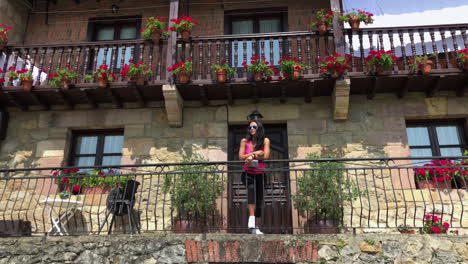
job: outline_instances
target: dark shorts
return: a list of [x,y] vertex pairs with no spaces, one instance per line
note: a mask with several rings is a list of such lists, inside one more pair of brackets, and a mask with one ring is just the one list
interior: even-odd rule
[[255,217],[260,217],[263,205],[264,182],[265,173],[259,174],[251,174],[247,172],[242,172],[242,183],[246,185],[247,191],[247,198],[248,204],[256,204],[255,213]]

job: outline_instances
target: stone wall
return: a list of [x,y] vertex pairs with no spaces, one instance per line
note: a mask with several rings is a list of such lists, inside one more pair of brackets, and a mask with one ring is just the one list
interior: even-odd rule
[[28,16],[29,10],[25,3],[22,3],[22,1],[12,0],[0,0],[0,24],[4,24],[12,27],[13,29],[8,33],[9,37],[8,45],[19,45],[23,43],[23,40],[28,21]]
[[169,235],[149,234],[145,235],[127,236],[123,235],[111,236],[65,237],[5,238],[0,241],[0,263],[151,263],[240,263],[250,262],[273,263],[308,263],[312,262],[327,263],[416,263],[420,264],[429,263],[466,263],[468,259],[467,236],[413,235],[318,235],[314,236],[268,235],[263,236],[226,234],[222,235]]
[[[25,44],[78,42],[87,40],[88,22],[90,18],[128,16],[141,16],[143,20],[151,16],[159,15],[167,19],[169,12],[169,1],[134,0],[130,1],[121,1],[117,3],[120,8],[116,15],[111,12],[111,5],[116,2],[112,0],[103,0],[99,1],[89,0],[81,0],[78,5],[73,1],[57,1],[57,4],[49,4],[49,11],[48,21],[46,25],[45,2],[39,2],[36,14],[31,15],[28,26]],[[279,0],[263,2],[261,6],[248,0],[243,4],[238,1],[234,4],[225,3],[215,0],[199,0],[190,2],[189,10],[184,9],[181,4],[180,11],[191,16],[200,22],[201,26],[193,28],[193,35],[197,36],[210,35],[224,35],[224,11],[244,9],[249,10],[259,8],[288,7],[288,31],[307,30],[307,26],[315,9],[330,7],[329,0],[314,1],[312,6],[308,0],[301,0],[286,4]]]

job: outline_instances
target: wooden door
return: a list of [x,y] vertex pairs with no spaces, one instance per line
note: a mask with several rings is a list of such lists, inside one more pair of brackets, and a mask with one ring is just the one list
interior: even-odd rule
[[[292,233],[291,203],[289,181],[289,175],[287,171],[279,171],[272,173],[267,173],[264,186],[264,204],[262,212],[262,221],[261,230],[265,233]],[[241,180],[241,173],[229,173],[229,201],[228,220],[230,232],[239,233],[247,233],[248,210],[247,207],[247,192],[246,187]],[[288,159],[287,130],[286,125],[275,125],[265,124],[266,137],[271,140],[271,160]],[[238,155],[240,142],[246,135],[246,126],[229,126],[228,160],[238,160]],[[267,168],[288,168],[288,162],[267,164]],[[229,168],[235,170],[240,170],[239,165]]]

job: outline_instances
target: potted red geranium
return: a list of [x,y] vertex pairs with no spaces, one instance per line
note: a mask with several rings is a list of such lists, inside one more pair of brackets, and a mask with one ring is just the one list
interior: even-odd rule
[[167,71],[174,73],[173,74],[178,76],[178,79],[181,84],[187,84],[190,80],[191,75],[192,71],[192,63],[191,58],[189,58],[184,62],[180,62],[167,69]]
[[90,81],[93,79],[93,76],[96,76],[99,89],[100,88],[106,88],[109,82],[111,82],[117,79],[117,77],[114,73],[110,72],[108,64],[104,64],[99,66],[99,70],[98,68],[93,74],[94,75],[86,75],[84,77],[85,80]]
[[160,17],[161,16],[155,16],[153,17],[149,17],[145,26],[145,27],[140,30],[144,39],[148,40],[152,39],[154,43],[159,43],[161,37],[164,36],[168,36],[169,34],[168,30],[166,27],[165,19]]
[[332,78],[338,78],[350,69],[350,63],[351,63],[348,59],[352,58],[351,57],[350,55],[345,55],[345,57],[342,57],[340,53],[336,53],[332,56],[326,56],[323,60],[319,60],[320,65],[319,66],[320,70],[320,74],[324,75],[329,76]]
[[8,43],[8,39],[7,32],[13,28],[11,26],[7,26],[3,24],[0,24],[0,50],[4,49],[4,48],[7,44]]
[[460,63],[461,64],[464,71],[468,71],[468,48],[466,48],[462,50],[459,50],[457,55],[457,59]]
[[424,164],[422,168],[418,168],[414,169],[418,184],[419,188],[424,189],[428,188],[431,189],[451,189],[451,182],[453,177],[459,173],[461,169],[454,164],[452,160],[432,160],[430,163]]
[[351,28],[355,31],[359,30],[360,24],[360,22],[364,22],[366,25],[371,24],[372,24],[374,20],[373,18],[374,14],[361,10],[357,10],[353,9],[352,11],[348,12],[342,11],[339,16],[340,21],[347,22],[350,24]]
[[425,76],[429,75],[432,70],[433,66],[433,62],[432,57],[436,56],[438,55],[434,54],[432,55],[426,55],[416,56],[412,58],[409,62],[409,69],[411,73],[415,73],[419,71]]
[[371,50],[365,60],[369,72],[372,72],[378,74],[382,74],[383,72],[391,69],[393,65],[393,63],[399,59],[398,57],[394,56],[392,51],[387,51],[383,50],[375,51]]
[[[291,80],[297,80],[299,79],[301,75],[301,71],[306,69],[310,69],[310,67],[300,63],[297,57],[292,57],[288,55],[284,55],[280,60],[278,63],[279,63],[282,74],[280,78],[280,80],[284,78],[284,79]],[[274,71],[275,73],[275,69],[273,69]]]
[[212,70],[216,73],[217,77],[217,81],[220,83],[225,83],[228,79],[229,77],[234,75],[235,74],[235,70],[228,64],[227,60],[222,60],[220,64],[216,64],[212,65]]
[[78,76],[78,75],[75,70],[70,67],[70,65],[67,65],[65,69],[58,69],[54,75],[48,75],[50,85],[56,87],[61,87],[66,90],[69,89],[70,86],[73,80],[75,80]]
[[258,56],[255,56],[251,57],[251,63],[249,66],[245,60],[242,64],[247,71],[253,73],[254,81],[262,81],[264,76],[268,77],[267,78],[267,79],[271,79],[271,75],[280,73],[279,72],[279,71],[274,68],[276,67],[269,65],[269,63],[265,57]]
[[144,85],[146,80],[148,76],[152,75],[153,73],[149,66],[142,62],[139,62],[135,64],[131,63],[134,61],[130,60],[129,63],[131,64],[125,64],[121,72],[121,76],[124,77],[128,77],[131,81],[135,81],[137,86],[138,85],[140,86]]
[[328,32],[328,28],[331,28],[333,24],[334,12],[332,11],[327,11],[322,9],[316,12],[314,21],[308,26],[312,29],[318,30],[319,34],[320,35],[324,35]]
[[24,90],[24,91],[31,92],[33,84],[33,79],[32,70],[31,73],[28,69],[16,70],[15,67],[10,67],[8,73],[7,71],[6,77],[11,81],[13,81],[19,79],[21,80],[21,84]]
[[200,22],[194,20],[189,16],[183,15],[182,17],[175,19],[171,19],[171,22],[173,22],[172,27],[168,28],[172,31],[175,31],[179,33],[183,41],[188,42],[190,38],[191,31],[194,25],[198,25],[199,23]]

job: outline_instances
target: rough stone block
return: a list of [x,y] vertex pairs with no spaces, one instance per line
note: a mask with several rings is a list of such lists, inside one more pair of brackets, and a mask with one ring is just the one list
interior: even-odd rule
[[36,147],[36,157],[63,157],[64,155],[64,151],[66,143],[66,141],[57,139],[58,140],[47,140],[38,142],[37,146]]

